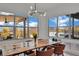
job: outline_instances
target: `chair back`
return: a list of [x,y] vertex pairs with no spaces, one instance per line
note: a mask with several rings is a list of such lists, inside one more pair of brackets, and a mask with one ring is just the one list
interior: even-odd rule
[[31,52],[33,53],[29,54],[29,56],[36,56],[36,53],[35,52]]
[[54,51],[54,49],[47,49],[47,51],[36,51],[36,55],[39,56],[49,56],[53,55]]
[[63,44],[57,44],[53,47],[55,48],[54,51],[55,54],[63,54],[63,49],[64,51],[65,45]]
[[3,55],[2,50],[1,48],[0,50],[0,56],[2,56]]

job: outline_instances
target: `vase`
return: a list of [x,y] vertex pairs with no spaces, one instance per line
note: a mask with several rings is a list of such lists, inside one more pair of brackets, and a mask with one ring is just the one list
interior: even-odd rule
[[34,38],[34,43],[36,48],[36,38]]

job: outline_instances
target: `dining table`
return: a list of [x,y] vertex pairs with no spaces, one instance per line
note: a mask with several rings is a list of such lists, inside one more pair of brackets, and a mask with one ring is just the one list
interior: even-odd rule
[[48,46],[56,43],[56,42],[49,43],[48,40],[38,40],[37,42],[39,43],[35,44],[37,45],[30,48],[28,47],[19,47],[15,49],[11,49],[7,51],[4,52],[4,56],[13,56],[18,55],[27,51],[30,51],[31,50],[40,48]]

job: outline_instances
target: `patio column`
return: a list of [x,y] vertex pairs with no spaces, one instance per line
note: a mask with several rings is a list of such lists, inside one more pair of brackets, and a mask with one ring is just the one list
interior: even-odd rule
[[23,24],[24,22],[24,40],[26,37],[26,19],[25,17]]
[[29,38],[29,15],[27,18],[27,38]]
[[69,39],[71,39],[71,15],[69,15],[69,27],[70,25],[69,30]]
[[16,20],[15,22],[16,18],[15,17],[17,16],[14,16],[14,39],[16,39]]
[[74,16],[72,19],[72,38],[74,38]]
[[56,33],[57,38],[58,36],[58,16],[57,18],[57,22]]

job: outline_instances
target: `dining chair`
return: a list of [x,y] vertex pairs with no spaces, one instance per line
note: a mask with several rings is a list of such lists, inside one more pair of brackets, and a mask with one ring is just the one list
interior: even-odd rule
[[36,51],[32,51],[29,55],[28,53],[28,56],[36,56]]
[[54,52],[54,49],[52,48],[50,49],[45,50],[47,51],[36,51],[36,56],[52,56]]
[[64,52],[65,46],[64,44],[58,44],[58,43],[54,45],[54,55],[60,56],[58,55],[60,55],[64,56]]
[[36,51],[30,50],[29,51],[25,51],[24,53],[24,57],[26,55],[31,56],[35,56],[36,55]]
[[1,48],[0,50],[0,56],[2,56],[3,55],[2,50]]

